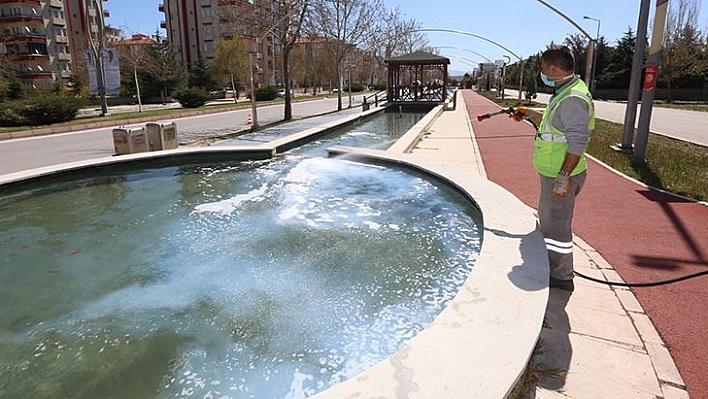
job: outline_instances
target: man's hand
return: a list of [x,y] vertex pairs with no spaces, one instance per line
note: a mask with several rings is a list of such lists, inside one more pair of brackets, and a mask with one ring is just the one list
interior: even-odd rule
[[570,176],[564,175],[559,174],[555,179],[553,183],[552,190],[552,195],[558,197],[565,197],[568,195],[570,188]]
[[530,111],[528,108],[524,107],[518,107],[513,109],[513,113],[512,111],[509,115],[509,117],[513,118],[516,122],[520,122],[526,118],[530,115]]

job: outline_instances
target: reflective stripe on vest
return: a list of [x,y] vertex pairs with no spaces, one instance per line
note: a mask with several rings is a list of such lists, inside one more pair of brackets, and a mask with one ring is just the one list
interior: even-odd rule
[[565,137],[565,135],[555,135],[551,133],[538,133],[537,137],[544,141],[554,142],[559,143],[566,143],[567,141]]

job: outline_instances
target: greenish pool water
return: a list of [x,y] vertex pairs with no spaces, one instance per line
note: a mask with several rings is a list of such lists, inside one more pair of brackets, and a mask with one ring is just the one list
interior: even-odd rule
[[0,397],[64,398],[213,397],[305,398],[355,375],[386,358],[431,322],[454,296],[467,277],[479,254],[481,218],[476,210],[455,191],[406,171],[297,154],[269,161],[148,168],[126,173],[120,170],[58,181],[40,188],[0,196],[0,374]]

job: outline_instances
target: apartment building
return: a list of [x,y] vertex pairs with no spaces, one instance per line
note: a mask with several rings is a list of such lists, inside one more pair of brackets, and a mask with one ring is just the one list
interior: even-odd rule
[[214,57],[216,40],[223,37],[241,36],[246,44],[249,52],[256,54],[253,61],[257,64],[254,70],[256,81],[266,85],[282,85],[282,71],[278,61],[279,47],[271,35],[265,35],[258,49],[255,40],[268,29],[267,22],[272,21],[278,10],[278,2],[271,0],[166,0],[157,8],[166,16],[160,27],[167,30],[167,39],[180,55],[183,62],[189,67],[193,65],[200,59],[208,61]]
[[[25,85],[35,87],[48,86],[56,82],[66,82],[83,62],[83,51],[89,48],[89,35],[95,38],[104,23],[104,19],[109,14],[103,7],[104,0],[0,0],[0,56],[5,65],[3,72],[17,76]],[[115,36],[120,37],[120,31],[108,29]]]

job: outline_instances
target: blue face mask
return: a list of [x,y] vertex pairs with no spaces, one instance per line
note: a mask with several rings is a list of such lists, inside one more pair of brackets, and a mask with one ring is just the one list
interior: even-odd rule
[[[554,81],[553,81],[546,75],[542,72],[540,72],[540,77],[543,83],[547,86],[552,87],[556,87],[556,85]],[[560,79],[560,80],[564,80],[566,79],[575,76],[572,74],[567,76]]]
[[542,72],[540,72],[540,77],[543,83],[547,86],[551,87],[555,87],[555,82],[549,79],[547,75],[546,75]]

